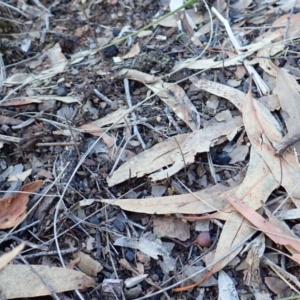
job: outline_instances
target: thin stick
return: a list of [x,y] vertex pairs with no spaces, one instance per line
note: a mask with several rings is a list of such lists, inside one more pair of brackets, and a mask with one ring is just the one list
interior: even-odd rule
[[98,97],[102,100],[104,101],[111,106],[115,103],[114,102],[108,98],[96,89],[93,90],[97,97]]
[[[132,103],[129,86],[129,80],[126,78],[124,78],[124,86],[125,90],[126,98],[129,108],[133,108]],[[137,137],[141,145],[144,150],[147,148],[142,138],[138,129],[137,125],[133,125],[134,133]],[[133,121],[135,122],[137,121],[137,117],[134,111],[132,111],[131,114]]]
[[291,18],[294,11],[294,9],[298,1],[299,0],[295,0],[294,3],[294,4],[289,13],[287,20],[286,29],[284,35],[284,42],[287,38],[288,31],[290,28]]
[[275,147],[275,154],[279,156],[281,156],[288,148],[296,143],[300,140],[300,134],[296,134],[291,137],[287,139],[286,140]]
[[[32,258],[44,256],[50,256],[57,255],[58,253],[58,252],[54,250],[52,251],[44,251],[37,253],[27,255],[23,255],[24,258],[29,259],[27,258]],[[71,248],[69,249],[64,249],[60,250],[62,254],[68,254],[73,253],[79,250],[77,249],[79,248]]]
[[181,129],[178,125],[177,123],[172,116],[170,112],[170,108],[168,107],[167,106],[164,110],[169,121],[174,126],[178,133],[182,134],[183,133]]
[[109,176],[111,176],[118,164],[127,145],[130,140],[136,136],[135,134],[131,136],[126,142],[126,143],[122,149],[114,165],[109,174]]

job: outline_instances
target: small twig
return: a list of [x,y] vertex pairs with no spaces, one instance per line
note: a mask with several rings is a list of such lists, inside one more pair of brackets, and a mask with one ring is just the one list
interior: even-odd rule
[[6,76],[6,72],[3,60],[2,56],[3,57],[2,53],[0,53],[0,92],[2,91],[4,80],[5,82]]
[[119,162],[126,147],[130,140],[136,136],[136,134],[135,134],[131,136],[126,142],[124,146],[120,152],[120,153],[116,161],[115,162],[115,163],[110,172],[109,175],[110,176],[112,175]]
[[0,134],[0,140],[6,141],[8,142],[19,143],[23,140],[20,138],[9,136],[4,135]]
[[76,140],[74,135],[73,132],[72,128],[71,128],[69,120],[66,119],[67,124],[69,128],[69,130],[71,134],[74,144],[74,146],[78,156],[78,159],[80,159],[81,155],[80,156],[80,152],[77,146]]
[[183,133],[181,129],[177,123],[172,116],[170,112],[170,108],[168,107],[167,106],[164,110],[168,119],[170,123],[174,126],[178,133],[182,134]]
[[287,139],[283,142],[277,146],[275,148],[275,154],[279,156],[281,156],[288,148],[296,143],[300,140],[300,134],[295,134],[295,135]]
[[17,125],[12,126],[11,128],[14,130],[21,129],[28,126],[36,121],[36,118],[38,118],[42,116],[44,112],[45,111],[40,111],[42,112],[39,112],[33,115],[32,117],[25,121]]
[[82,143],[78,142],[46,142],[44,143],[40,142],[42,143],[37,143],[34,145],[39,147],[50,146],[76,146],[76,147],[80,145]]
[[[132,103],[129,86],[129,80],[126,78],[124,78],[124,86],[125,90],[126,98],[128,105],[129,108],[133,108]],[[147,148],[142,138],[138,129],[137,125],[133,125],[134,132],[138,139],[141,145],[144,150]],[[132,111],[131,114],[133,121],[135,122],[137,121],[137,117],[134,111]]]
[[97,97],[98,97],[102,100],[104,101],[111,106],[115,105],[114,104],[114,102],[100,92],[96,89],[93,90]]
[[17,11],[18,13],[24,16],[29,19],[31,19],[30,16],[19,9],[13,6],[8,4],[3,1],[0,1],[0,7],[1,5],[13,10]]
[[[37,257],[46,256],[50,256],[57,255],[58,253],[58,252],[54,250],[52,251],[45,251],[33,254],[23,255],[23,257],[27,259]],[[79,250],[78,249],[79,248],[75,248],[77,247],[73,248],[61,250],[59,251],[63,254],[68,254],[73,253]]]
[[283,280],[289,285],[291,289],[292,289],[299,294],[300,294],[300,291],[295,288],[294,286],[289,283],[289,281],[285,280],[286,278],[288,279],[299,288],[300,288],[300,285],[298,280],[297,277],[294,276],[284,270],[270,260],[264,256],[262,256],[261,261],[267,265]]
[[208,161],[210,172],[211,174],[215,184],[219,183],[218,182],[216,176],[215,170],[212,160],[211,153],[209,152],[207,152]]
[[[50,248],[41,245],[37,245],[28,241],[26,241],[26,245],[34,249],[38,249],[41,250],[46,251]],[[19,243],[25,242],[23,240],[13,235],[9,235],[5,237],[4,237],[1,242],[8,240],[13,240]]]
[[289,13],[287,20],[286,29],[284,35],[284,41],[286,41],[288,33],[288,31],[290,28],[291,18],[294,11],[294,9],[298,1],[299,0],[295,0],[294,3],[294,4]]
[[175,136],[174,139],[178,147],[182,157],[184,165],[184,178],[186,178],[187,174],[187,166],[185,158],[181,147],[179,143],[176,138]]

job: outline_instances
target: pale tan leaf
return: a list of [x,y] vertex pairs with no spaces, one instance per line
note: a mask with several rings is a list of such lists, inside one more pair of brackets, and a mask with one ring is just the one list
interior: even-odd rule
[[[42,282],[41,278],[52,288],[55,293],[60,293],[90,287],[95,287],[96,285],[92,278],[80,272],[68,269],[56,267],[52,267],[41,265],[7,265],[0,273],[0,285],[2,294],[8,299],[16,298],[37,297],[51,295],[49,288]],[[39,274],[39,276],[33,272],[32,267],[35,272]]]
[[25,99],[31,99],[35,100],[35,99],[43,101],[51,100],[55,100],[60,101],[66,103],[75,103],[82,104],[83,97],[79,95],[70,96],[66,96],[48,95],[37,95],[39,96],[28,97],[22,98]]
[[244,179],[242,184],[240,185],[235,193],[236,196],[244,201],[250,207],[255,210],[261,207],[263,202],[267,201],[268,198],[273,191],[278,187],[278,183],[262,158],[257,152],[254,148],[251,148],[250,158],[246,175]]
[[300,243],[299,238],[295,239],[288,235],[283,231],[275,226],[265,219],[254,210],[246,205],[238,198],[233,194],[229,192],[225,194],[229,202],[233,205],[235,209],[252,223],[256,227],[267,235],[271,239],[276,243],[281,245],[288,246],[287,249],[293,248],[293,252],[291,258],[299,264],[300,262],[299,257],[300,259]]
[[[299,13],[289,14],[290,9],[295,8],[295,1],[290,0],[289,3],[289,7],[291,7],[283,11],[287,12],[286,14],[282,15],[273,22],[272,26],[277,27],[282,26],[284,30],[289,25],[289,29],[286,33],[285,39],[286,38],[287,39],[296,37],[300,35],[300,30],[299,25],[300,19],[300,15]],[[300,4],[299,0],[297,0],[298,2],[297,6],[300,8]],[[280,6],[283,10],[284,5]],[[279,10],[279,7],[276,8]],[[270,32],[273,30],[269,30]]]
[[[211,81],[202,78],[198,79],[192,76],[190,79],[195,86],[208,92],[228,100],[233,104],[240,110],[242,110],[242,106],[245,100],[247,94],[234,88]],[[280,108],[279,100],[275,94],[270,96],[266,96],[259,99],[258,101],[263,103],[270,111],[273,111]]]
[[[274,189],[278,186],[277,182],[259,154],[252,148],[250,158],[249,164],[246,175],[242,183],[237,188],[234,194],[254,209],[257,209],[261,207],[261,201],[265,202]],[[217,262],[211,271],[216,272],[224,268],[241,250],[242,246],[233,251],[225,259],[219,260],[223,257],[236,245],[238,245],[248,237],[250,238],[251,236],[256,230],[251,227],[249,222],[236,212],[230,212],[232,213],[226,214],[227,220],[220,236],[214,259]],[[214,215],[214,217],[220,217],[224,219],[225,214],[219,213]]]
[[[230,137],[232,138],[231,134],[237,132],[242,126],[242,121],[240,117],[236,117],[231,120],[227,122],[220,122],[211,126],[205,128],[194,132],[188,136],[186,140],[180,146],[175,153],[171,154],[171,157],[173,161],[173,165],[168,168],[169,169],[162,170],[149,176],[153,181],[160,180],[168,177],[173,175],[186,166],[194,162],[195,156],[196,154],[209,151],[210,147],[217,143],[218,139],[222,137]],[[183,161],[182,153],[184,153],[184,159]]]
[[73,257],[76,258],[80,258],[80,260],[78,264],[77,265],[80,270],[84,273],[90,276],[96,277],[97,276],[99,272],[101,272],[103,268],[101,264],[97,261],[92,258],[91,257],[91,256],[80,251],[76,251],[78,252],[73,253]]
[[242,60],[241,56],[237,56],[223,60],[219,61],[215,61],[214,59],[202,59],[198,60],[190,59],[176,63],[174,67],[173,66],[173,71],[177,71],[182,69],[185,68],[193,70],[201,70],[206,69],[226,67],[240,65],[242,64]]
[[177,116],[182,120],[194,131],[199,129],[201,124],[200,123],[200,116],[197,110],[193,104],[187,96],[184,90],[180,86],[173,83],[166,83],[162,81],[159,81],[152,84],[147,84],[147,87],[155,93],[159,93],[157,95],[164,103],[170,107]]
[[276,74],[272,68],[270,68],[270,61],[269,57],[271,56],[275,56],[275,55],[283,50],[284,50],[285,46],[284,44],[276,44],[271,48],[264,48],[262,49],[257,52],[257,57],[251,60],[250,64],[259,64],[259,65],[264,71],[270,75],[275,77],[277,75]]
[[23,84],[28,82],[28,83],[32,81],[32,77],[29,74],[25,73],[16,73],[14,74],[13,74],[4,81],[4,84],[9,85],[14,85]]
[[253,98],[249,92],[243,107],[243,118],[246,131],[247,131],[248,137],[252,145],[262,157],[271,171],[276,180],[285,188],[292,198],[298,208],[300,205],[300,188],[299,184],[300,180],[300,169],[297,157],[293,151],[289,150],[283,153],[282,157],[276,156],[274,147],[284,141],[283,140],[280,131],[279,125],[269,110]]
[[[211,145],[216,144],[219,138],[225,137],[237,131],[242,125],[241,117],[236,117],[227,122],[221,122],[194,132],[190,134],[180,135],[173,137],[167,141],[162,142],[143,152],[125,163],[113,173],[112,177],[107,179],[108,185],[112,186],[131,178],[137,177],[138,178],[148,174],[150,174],[163,167],[170,165],[173,165],[169,168],[153,174],[149,177],[153,180],[158,180],[166,178],[174,174],[186,166],[185,165],[193,162],[196,154],[209,151]],[[182,158],[182,153],[185,153],[185,159]],[[194,141],[202,141],[198,143]]]
[[32,171],[32,169],[28,169],[28,170],[9,176],[8,180],[9,182],[12,181],[20,180],[21,182],[25,181],[28,176],[31,175]]
[[167,83],[161,80],[142,72],[134,70],[122,70],[119,74],[123,77],[138,81],[144,84],[155,93],[157,93],[158,97],[167,105],[173,110],[175,114],[187,124],[192,130],[196,130],[200,128],[200,116],[197,110],[193,104],[187,96],[185,92],[179,85],[171,83]]
[[[205,21],[205,20],[208,21],[209,19],[209,18],[208,14],[203,15],[203,14],[196,13],[193,9],[190,9],[186,10],[186,12],[191,18],[195,24],[199,24]],[[158,23],[160,25],[164,27],[177,27],[177,23],[176,19],[174,15],[168,16],[170,17],[165,18]]]
[[144,84],[149,84],[154,83],[160,80],[160,78],[137,70],[131,69],[123,69],[119,72],[119,76],[125,78],[138,81]]
[[123,106],[124,107],[121,107],[117,110],[111,113],[106,115],[106,116],[94,121],[89,124],[92,124],[97,126],[100,128],[110,124],[115,124],[113,123],[117,122],[117,124],[121,124],[125,123],[125,121],[130,111],[130,109]]
[[39,80],[41,81],[52,77],[64,71],[68,64],[68,61],[61,51],[61,46],[57,43],[52,48],[48,49],[47,54],[49,60],[51,65],[51,68],[43,70],[43,71],[38,74],[16,74],[12,75],[9,79],[8,77],[4,83],[5,84],[14,85],[25,84],[25,85],[33,81],[37,81]]
[[[300,87],[294,76],[290,75],[286,70],[282,68],[278,68],[275,64],[271,63],[270,64],[276,75],[276,81],[278,97],[283,111],[282,116],[284,120],[290,137],[294,135],[299,133],[300,129],[299,123],[300,117],[300,97],[299,90],[300,92]],[[300,144],[299,142],[295,144],[296,149],[300,154]]]
[[141,153],[126,162],[117,169],[113,174],[111,178],[107,178],[108,185],[113,186],[124,181],[135,177],[139,178],[156,171],[162,167],[172,164],[171,154],[175,152],[178,148],[178,144],[181,145],[185,139],[190,135],[188,134],[181,135],[177,135],[176,137],[172,137],[168,140],[164,141]]
[[4,253],[0,258],[0,270],[2,269],[16,257],[24,248],[26,244],[24,241],[23,243],[22,243],[9,252],[8,253]]
[[[285,222],[281,221],[279,221],[266,207],[265,209],[266,215],[268,216],[269,222],[277,228],[279,229],[288,237],[295,240],[298,240],[298,238],[295,234],[288,226]],[[291,253],[296,254],[297,254],[297,252],[294,248],[289,246],[290,245],[286,245],[286,247]]]
[[219,273],[218,282],[219,295],[218,299],[221,300],[227,300],[229,299],[234,300],[238,300],[240,299],[236,290],[235,285],[232,280],[224,271],[220,271]]
[[184,222],[180,219],[172,217],[166,216],[162,216],[164,217],[157,217],[153,222],[153,232],[159,237],[169,237],[178,239],[182,241],[185,241],[190,238],[190,226],[188,223]]
[[240,10],[241,11],[248,7],[252,2],[254,0],[240,0],[230,5],[236,9]]
[[133,45],[130,50],[127,54],[121,57],[123,60],[135,57],[137,55],[140,53],[140,47],[138,43],[137,43]]
[[102,139],[106,145],[110,148],[114,145],[115,145],[116,140],[115,137],[108,135],[110,134],[105,133],[104,129],[99,128],[97,125],[91,124],[86,124],[81,126],[81,129],[85,131],[86,133],[90,133],[92,135],[102,137]]
[[130,211],[151,214],[173,214],[177,213],[186,214],[201,214],[222,209],[226,204],[226,200],[222,193],[236,187],[243,179],[239,174],[237,176],[225,182],[227,186],[219,184],[203,190],[190,194],[189,194],[153,198],[137,199],[107,199],[101,200],[101,202],[118,206],[125,210]]
[[275,41],[278,40],[282,39],[285,29],[283,28],[277,28],[275,31],[271,30],[263,34],[258,36],[254,42],[250,44],[240,48],[240,50],[245,50],[253,52],[259,51],[261,49],[266,48],[270,48],[270,44]]

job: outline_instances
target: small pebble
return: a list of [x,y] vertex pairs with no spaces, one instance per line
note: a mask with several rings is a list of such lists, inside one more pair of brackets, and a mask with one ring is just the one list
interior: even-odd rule
[[113,223],[113,224],[119,231],[123,232],[125,230],[125,226],[123,220],[119,218],[117,218]]
[[65,87],[67,86],[61,85],[55,90],[55,94],[59,96],[66,96],[68,93],[68,89]]
[[121,31],[119,29],[115,28],[113,28],[112,33],[114,37],[117,37],[120,33]]
[[118,55],[119,51],[117,47],[114,45],[112,45],[102,50],[103,54],[105,58],[111,58]]
[[129,261],[131,262],[134,261],[135,257],[135,253],[131,250],[127,250],[125,254],[125,258]]

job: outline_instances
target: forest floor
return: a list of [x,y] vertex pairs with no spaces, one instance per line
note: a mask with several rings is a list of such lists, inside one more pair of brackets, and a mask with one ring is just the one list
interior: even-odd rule
[[0,69],[0,179],[1,190],[0,209],[0,298],[77,299],[300,299],[299,267],[300,261],[300,169],[298,158],[300,151],[300,43],[300,0],[242,0],[192,1],[173,14],[169,13],[184,5],[183,1],[77,0],[0,1]]

